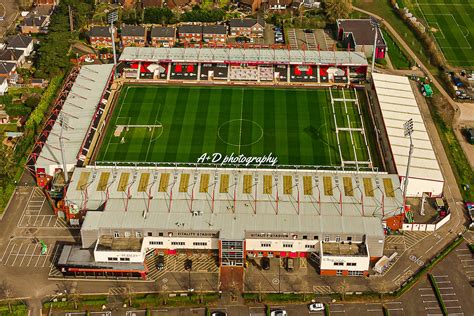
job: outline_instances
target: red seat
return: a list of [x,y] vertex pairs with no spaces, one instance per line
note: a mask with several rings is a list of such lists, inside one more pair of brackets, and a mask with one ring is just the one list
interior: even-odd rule
[[175,72],[179,73],[182,72],[182,65],[181,64],[177,64],[175,67]]

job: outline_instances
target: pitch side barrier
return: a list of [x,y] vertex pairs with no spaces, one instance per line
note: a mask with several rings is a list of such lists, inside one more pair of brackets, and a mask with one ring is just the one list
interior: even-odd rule
[[384,174],[387,173],[382,171],[376,167],[372,167],[361,165],[357,166],[353,165],[337,166],[300,165],[277,165],[273,166],[269,165],[256,165],[252,164],[248,165],[240,164],[191,163],[175,162],[124,162],[102,161],[95,161],[95,162],[86,167],[95,168],[99,168],[104,167],[108,168],[113,167],[119,168],[124,167],[133,167],[138,169],[155,168],[159,167],[178,168],[210,169],[214,170],[219,169],[249,169],[261,171],[307,171],[311,170],[316,171],[353,172],[381,173]]

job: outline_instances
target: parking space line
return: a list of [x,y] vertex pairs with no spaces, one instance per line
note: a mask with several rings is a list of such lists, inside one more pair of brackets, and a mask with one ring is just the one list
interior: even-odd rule
[[[35,254],[36,252],[36,250],[39,245],[38,242],[35,246],[34,250],[33,248],[33,253],[31,254]],[[30,259],[27,266],[29,267],[32,259],[33,259],[33,256],[30,256]]]
[[17,259],[19,254],[20,254],[22,247],[23,249],[23,244],[21,244],[19,250],[18,248],[18,253],[17,251],[16,256],[12,264],[13,267]]
[[26,249],[23,257],[19,265],[21,267],[23,263],[24,260],[28,254],[28,251],[31,245],[32,244],[28,244],[28,245],[27,249]]
[[[4,253],[0,261],[3,262],[4,262],[4,259],[9,248],[12,241],[10,240],[6,248],[5,249]],[[15,245],[15,243],[13,243],[13,247],[10,250],[10,252],[9,257]],[[8,261],[8,256],[7,259]]]
[[453,293],[448,293],[444,294],[440,294],[443,296],[445,295],[446,296],[450,295],[449,296],[455,295],[454,296],[457,294]]

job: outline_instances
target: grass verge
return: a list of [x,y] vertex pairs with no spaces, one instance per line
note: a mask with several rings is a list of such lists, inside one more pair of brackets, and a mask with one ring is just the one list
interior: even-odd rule
[[14,302],[16,303],[11,303],[9,307],[8,304],[1,303],[0,307],[0,316],[25,316],[29,314],[27,306],[22,302]]
[[[451,166],[464,200],[469,201],[474,201],[474,170],[471,169],[469,162],[463,150],[456,137],[452,128],[448,126],[439,114],[435,107],[430,104],[429,108],[434,122]],[[464,190],[464,185],[468,184],[472,188],[469,190]],[[429,104],[431,102],[429,98],[427,98]]]
[[405,51],[401,49],[401,45],[396,42],[390,35],[387,31],[382,29],[382,32],[388,48],[388,54],[394,68],[399,69],[411,69],[412,63],[408,57]]

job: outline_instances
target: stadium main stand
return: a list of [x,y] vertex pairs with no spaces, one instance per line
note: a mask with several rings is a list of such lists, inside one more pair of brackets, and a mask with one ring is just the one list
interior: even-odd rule
[[121,55],[120,60],[124,65],[123,77],[147,78],[173,80],[218,80],[258,82],[294,82],[311,84],[322,83],[337,83],[344,84],[365,82],[368,64],[367,60],[362,53],[342,51],[311,51],[263,49],[215,48],[180,48],[126,47]]

